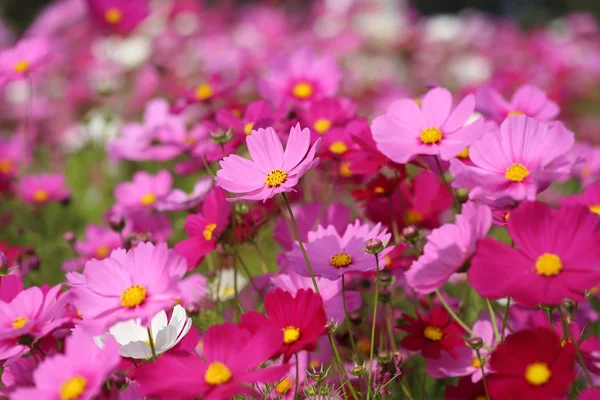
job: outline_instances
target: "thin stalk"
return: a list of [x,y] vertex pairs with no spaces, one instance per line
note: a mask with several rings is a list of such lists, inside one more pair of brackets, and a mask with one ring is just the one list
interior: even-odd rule
[[345,274],[343,274],[341,280],[342,278],[342,294],[343,304],[346,320],[346,324],[348,331],[352,349],[354,354],[358,355],[360,353],[358,353],[353,333],[352,334],[351,324],[347,307],[346,295],[345,280]]
[[262,271],[265,274],[269,272],[268,268],[268,264],[264,255],[264,254],[258,244],[254,241],[251,242],[251,243],[255,250],[259,258],[260,263]]
[[499,332],[495,314],[494,310],[490,301],[487,297],[486,301],[492,324],[494,332],[496,343],[500,343],[501,338]]
[[369,397],[372,387],[373,362],[374,348],[375,330],[376,324],[378,303],[379,289],[379,254],[375,253],[376,267],[375,296],[374,300],[373,315],[372,327],[371,332],[370,353],[369,362],[368,385],[367,390],[367,399],[371,398]]
[[409,389],[408,388],[405,384],[405,383],[401,381],[401,386],[402,390],[406,397],[410,400],[414,400],[410,393]]
[[[389,313],[385,313],[385,316],[387,331],[391,347],[392,347],[394,353],[398,352],[393,332],[392,322]],[[390,304],[390,312],[393,313],[393,310]]]
[[298,398],[299,394],[299,364],[298,353],[295,354],[296,361],[295,372],[296,376],[295,383],[295,392],[293,397],[294,399]]
[[338,352],[337,347],[334,341],[332,333],[329,333],[328,336],[331,346],[333,350],[335,359],[338,366],[338,375],[340,379],[340,383],[342,388],[345,386],[344,382],[341,374],[340,373],[340,369],[343,374],[344,378],[345,378],[352,396],[355,400],[359,400],[357,395],[352,386],[348,377],[342,361]]
[[491,399],[489,393],[485,374],[484,367],[484,363],[482,358],[480,354],[480,350],[476,348],[476,353],[480,366],[482,374],[482,378],[485,390],[486,395],[486,399],[489,400]]
[[455,207],[457,212],[460,213],[462,208],[461,209],[461,204],[456,194],[446,179],[444,175],[443,170],[441,164],[437,155],[434,155],[434,157],[436,164],[438,168],[440,177],[444,185],[453,198],[454,205]]
[[397,245],[400,241],[400,235],[399,230],[398,223],[392,197],[390,195],[389,199],[391,216],[392,224],[392,229],[394,241]]
[[506,308],[504,316],[502,320],[502,326],[503,328],[501,334],[501,340],[504,341],[505,337],[506,328],[508,324],[509,311],[511,303],[511,299],[512,298],[508,297]]
[[584,372],[587,381],[591,388],[595,388],[594,382],[588,369],[585,363],[585,361],[580,351],[579,344],[575,339],[569,327],[569,324],[562,310],[562,307],[559,306],[558,309],[562,324],[563,328],[563,337],[572,342],[575,347],[578,360],[580,365]]
[[256,293],[260,295],[260,292],[248,268],[245,264],[242,258],[238,254],[237,258],[239,261],[241,265],[243,270],[247,276],[249,280],[251,285],[255,291]]
[[148,326],[147,331],[149,339],[149,344],[151,349],[153,360],[156,360],[157,356],[156,352],[155,345],[152,335],[151,328],[149,327]]
[[439,291],[440,290],[436,290],[435,292],[443,306],[458,324],[467,332],[472,336],[475,336],[473,332],[468,326],[466,323],[464,323],[452,309],[448,304]]

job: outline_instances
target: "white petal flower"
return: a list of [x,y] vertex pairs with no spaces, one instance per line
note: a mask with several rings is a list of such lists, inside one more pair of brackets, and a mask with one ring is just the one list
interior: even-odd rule
[[[210,290],[213,300],[219,300],[223,301],[231,299],[235,297],[235,293],[234,286],[236,283],[234,278],[235,274],[233,269],[224,269],[226,270],[221,270],[217,276],[210,284]],[[237,291],[240,292],[245,288],[249,281],[242,273],[238,272],[237,277]]]

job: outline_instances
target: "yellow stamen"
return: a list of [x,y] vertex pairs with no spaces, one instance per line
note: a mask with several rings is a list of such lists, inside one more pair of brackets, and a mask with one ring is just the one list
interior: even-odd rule
[[510,111],[507,116],[517,116],[524,115],[524,113],[520,111],[516,110],[512,110],[514,111]]
[[226,383],[231,380],[232,376],[231,372],[226,365],[220,362],[212,362],[209,366],[205,374],[205,382],[211,385],[218,385]]
[[133,308],[143,303],[147,295],[147,291],[145,287],[141,285],[136,284],[128,287],[121,295],[121,306],[125,308]]
[[444,335],[442,330],[436,327],[435,327],[430,326],[426,327],[423,333],[424,337],[428,339],[429,340],[436,342],[441,340],[442,339]]
[[49,193],[45,190],[39,189],[34,192],[33,197],[34,201],[41,203],[47,201],[49,198]]
[[562,260],[557,255],[549,253],[545,253],[538,257],[535,266],[538,274],[546,276],[554,276],[559,274],[563,268]]
[[551,379],[552,373],[547,364],[542,362],[536,362],[527,366],[525,374],[525,379],[531,384],[535,386],[540,386],[546,383]]
[[80,375],[76,375],[63,383],[60,388],[60,400],[73,400],[80,399],[84,393],[87,386],[87,379]]
[[275,388],[276,392],[282,394],[286,394],[291,388],[293,384],[291,380],[287,378],[283,380],[278,384],[277,384]]
[[[481,362],[480,362],[478,357],[474,357],[472,360],[471,365],[475,368],[481,368]],[[485,364],[485,360],[482,360],[484,364]]]
[[271,187],[269,188],[277,187],[284,183],[287,177],[287,172],[284,171],[280,169],[276,169],[272,171],[266,176],[265,181],[266,186]]
[[313,126],[316,131],[320,134],[324,134],[325,133],[330,129],[332,124],[330,120],[323,118],[321,118],[316,120]]
[[595,213],[599,215],[600,215],[600,204],[596,204],[589,207],[591,212]]
[[26,72],[30,69],[30,65],[28,61],[24,60],[21,60],[17,62],[14,67],[14,71],[21,74]]
[[584,177],[589,177],[591,174],[591,168],[588,166],[583,166],[581,169],[581,175]]
[[1,161],[0,159],[0,173],[5,174],[12,172],[13,168],[13,162],[10,160],[6,159],[2,159]]
[[217,226],[216,224],[212,223],[206,225],[204,231],[203,230],[203,235],[205,239],[207,241],[212,239],[213,233]]
[[457,156],[458,158],[463,159],[468,159],[469,157],[469,147],[467,147],[461,151]]
[[246,135],[250,135],[252,132],[254,125],[253,121],[248,123],[246,123],[244,127],[244,132]]
[[514,182],[521,182],[529,175],[529,171],[524,165],[519,163],[512,164],[506,171],[505,177],[510,180]]
[[19,329],[23,327],[28,322],[28,318],[24,316],[18,316],[18,317],[14,319],[11,325],[13,329]]
[[157,199],[155,194],[151,193],[146,193],[148,194],[143,195],[141,199],[140,200],[141,205],[144,206],[149,206],[155,203],[156,199]]
[[121,10],[113,7],[114,8],[109,8],[105,13],[105,18],[106,22],[112,25],[113,25],[117,24],[121,22],[123,18],[123,14]]
[[409,209],[411,210],[407,210],[408,225],[409,224],[416,224],[424,220],[423,214],[415,210]]
[[292,326],[288,326],[282,329],[284,337],[283,341],[284,341],[285,344],[290,344],[296,342],[300,337],[300,329],[296,327]]
[[223,296],[226,297],[230,296],[234,294],[234,288],[229,286],[230,287],[226,287],[223,292]]
[[383,188],[384,187],[378,186],[374,188],[374,192],[378,194],[381,194],[385,192],[385,189]]
[[421,132],[420,139],[423,144],[433,144],[437,143],[441,140],[443,136],[441,130],[435,127],[430,127],[425,129]]
[[292,92],[295,97],[301,99],[305,99],[309,98],[312,94],[313,93],[313,89],[311,85],[305,82],[299,82],[293,87]]
[[344,252],[345,253],[335,253],[330,259],[330,265],[331,265],[337,268],[344,268],[348,266],[352,263],[352,259],[350,255],[348,253]]
[[329,150],[333,153],[339,155],[344,154],[348,149],[347,145],[344,142],[340,141],[335,141],[330,145]]
[[106,258],[109,254],[111,250],[107,245],[102,245],[97,248],[96,253],[97,258],[100,259]]
[[384,268],[390,267],[392,263],[392,258],[388,255],[390,254],[386,254],[384,257],[385,261]]
[[214,95],[214,91],[212,87],[212,86],[207,83],[203,83],[199,85],[198,85],[196,89],[195,95],[198,100],[205,100],[213,96]]
[[340,175],[341,176],[345,178],[352,176],[352,172],[349,167],[350,166],[350,162],[342,162],[339,167],[339,171],[338,171]]

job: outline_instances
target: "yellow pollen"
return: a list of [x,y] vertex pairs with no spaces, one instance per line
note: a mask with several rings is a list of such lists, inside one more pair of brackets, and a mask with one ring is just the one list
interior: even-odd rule
[[591,168],[587,166],[583,166],[581,169],[581,175],[584,177],[589,177],[591,173]]
[[125,308],[133,308],[143,303],[147,295],[147,291],[145,287],[141,285],[136,284],[128,287],[121,295],[121,306]]
[[416,104],[420,106],[422,105],[422,101],[421,98],[415,97],[417,98],[413,98],[413,100]]
[[46,201],[49,199],[49,195],[47,191],[41,189],[34,191],[33,197],[34,201],[41,203]]
[[408,224],[415,224],[420,222],[424,220],[423,215],[419,212],[415,210],[408,210],[407,213]]
[[505,222],[508,221],[509,218],[511,213],[509,212],[507,212],[504,217]]
[[467,147],[461,151],[457,156],[457,158],[464,159],[468,159],[469,157],[469,148]]
[[522,182],[529,174],[528,169],[523,165],[519,163],[512,164],[506,171],[505,177],[511,181],[516,182]]
[[2,159],[1,161],[0,159],[0,173],[7,174],[13,171],[13,162],[10,160],[6,159]]
[[329,150],[333,153],[339,155],[344,154],[348,149],[347,145],[344,142],[340,141],[335,141],[330,145]]
[[563,347],[565,347],[567,343],[572,343],[572,341],[570,340],[563,340],[565,339],[561,340],[561,347],[565,348]]
[[82,319],[82,315],[81,311],[77,311],[77,314],[78,318]]
[[114,8],[109,8],[105,13],[105,19],[108,23],[113,25],[117,24],[121,22],[123,18],[123,15],[121,10],[113,7]]
[[487,396],[485,395],[479,395],[473,400],[487,400]]
[[[476,368],[480,368],[482,364],[481,363],[478,358],[479,357],[474,357],[472,360],[471,365]],[[485,360],[482,360],[484,364],[485,364]]]
[[285,394],[289,391],[292,386],[292,381],[288,378],[287,378],[283,380],[278,384],[277,384],[275,388],[276,392],[281,394]]
[[600,215],[600,204],[596,204],[589,207],[591,212],[595,213],[599,215]]
[[343,162],[345,163],[341,163],[339,167],[339,171],[338,171],[340,175],[341,176],[345,178],[352,176],[352,172],[349,167],[350,167],[350,162]]
[[11,323],[12,328],[16,329],[20,329],[21,328],[28,322],[28,318],[24,316],[19,316],[13,320],[12,325]]
[[301,99],[305,99],[309,98],[312,94],[313,93],[313,89],[311,85],[305,82],[300,82],[295,85],[292,90],[293,95],[297,98]]
[[152,193],[147,193],[141,197],[140,202],[142,206],[149,206],[155,203],[156,199],[156,195]]
[[214,95],[214,91],[211,85],[210,85],[206,83],[201,83],[203,84],[198,85],[196,89],[195,95],[198,100],[205,100],[213,96]]
[[76,375],[63,383],[60,388],[60,400],[73,400],[80,399],[84,393],[87,386],[87,379],[80,375]]
[[213,235],[213,232],[217,226],[216,224],[212,223],[206,225],[204,230],[203,233],[205,240],[211,240]]
[[535,266],[538,274],[546,276],[551,276],[558,275],[563,268],[562,260],[557,255],[549,253],[545,253],[538,257]]
[[392,258],[388,255],[390,254],[386,254],[384,257],[385,261],[384,268],[391,266],[392,262]]
[[234,294],[234,288],[232,287],[226,287],[223,292],[223,296],[230,296]]
[[242,114],[241,110],[237,108],[233,108],[232,110],[231,108],[231,112],[237,117],[239,118],[243,115]]
[[300,337],[300,329],[296,327],[292,326],[288,326],[282,329],[284,337],[283,341],[284,341],[285,344],[290,344],[296,342]]
[[531,384],[535,386],[539,386],[543,385],[549,381],[552,375],[552,373],[547,364],[542,362],[535,362],[527,366],[525,373],[525,379]]
[[226,365],[220,362],[212,362],[209,366],[205,374],[205,382],[211,385],[218,385],[226,383],[231,380],[232,376],[231,372]]
[[524,115],[524,113],[520,111],[516,110],[512,110],[514,111],[510,111],[507,116],[517,116]]
[[352,259],[350,255],[348,253],[344,252],[345,253],[335,253],[330,259],[330,265],[331,265],[337,268],[343,268],[348,266],[352,263]]
[[434,127],[430,127],[425,129],[421,132],[420,139],[423,144],[434,144],[439,142],[442,138],[442,133],[439,128]]
[[21,60],[16,63],[14,67],[14,71],[17,73],[24,73],[28,71],[30,67],[30,66],[29,62],[25,60]]
[[272,171],[266,176],[265,181],[266,186],[271,187],[269,188],[277,187],[284,183],[287,177],[287,172],[284,171],[280,169],[276,169]]
[[244,132],[246,135],[250,135],[252,132],[254,125],[253,121],[248,123],[246,123],[244,127]]
[[320,367],[322,363],[318,360],[314,360],[310,362],[309,365],[310,368],[314,368],[315,369]]
[[378,194],[381,194],[385,192],[385,189],[383,188],[384,187],[378,186],[374,188],[374,192]]
[[184,140],[184,142],[190,146],[192,146],[196,145],[197,141],[196,139],[190,136],[186,136]]
[[435,327],[430,326],[426,327],[423,333],[424,337],[428,339],[435,342],[439,341],[443,338],[444,334],[443,334],[442,330],[436,327]]
[[102,245],[97,248],[96,253],[97,258],[100,259],[106,258],[109,254],[110,252],[110,248],[106,245]]
[[320,134],[324,134],[325,133],[330,129],[332,124],[330,120],[323,118],[321,118],[316,120],[313,126],[316,131]]

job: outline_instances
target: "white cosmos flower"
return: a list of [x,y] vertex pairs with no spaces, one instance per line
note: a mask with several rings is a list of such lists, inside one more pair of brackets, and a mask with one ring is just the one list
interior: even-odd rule
[[[139,319],[120,322],[111,327],[108,334],[94,337],[94,340],[98,346],[102,348],[107,337],[112,335],[120,345],[120,354],[124,357],[139,359],[150,359],[152,355],[147,328],[142,327]],[[155,346],[155,350],[157,355],[167,351],[172,348],[183,339],[190,329],[192,324],[192,319],[187,317],[185,310],[181,305],[175,305],[171,318],[167,323],[167,315],[165,311],[161,311],[152,318],[150,328]]]
[[226,269],[220,271],[210,284],[210,290],[213,300],[219,300],[223,301],[231,299],[235,297],[234,285],[237,286],[238,293],[242,291],[247,285],[249,281],[246,276],[239,272],[237,274],[237,285],[235,285],[235,273],[233,269]]

